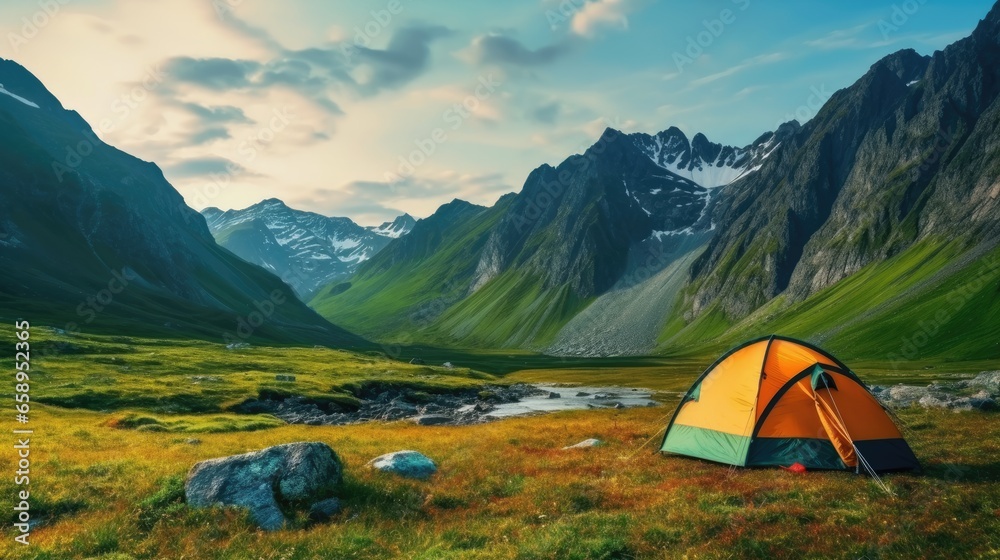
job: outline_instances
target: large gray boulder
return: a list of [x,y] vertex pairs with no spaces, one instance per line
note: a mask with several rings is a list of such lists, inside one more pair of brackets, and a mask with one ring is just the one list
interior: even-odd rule
[[433,460],[416,451],[404,450],[382,455],[369,462],[369,467],[385,472],[390,472],[408,478],[427,479],[437,471],[437,467]]
[[285,517],[278,505],[278,500],[285,502],[303,501],[342,482],[342,464],[335,452],[323,442],[298,442],[276,446],[245,454],[207,460],[195,464],[188,474],[185,484],[186,502],[193,507],[208,507],[216,505],[243,507],[249,510],[255,522],[264,530],[278,530],[285,524]]

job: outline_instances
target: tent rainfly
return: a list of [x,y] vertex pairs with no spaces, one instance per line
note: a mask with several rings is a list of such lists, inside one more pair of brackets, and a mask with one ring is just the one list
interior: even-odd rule
[[830,354],[810,344],[790,338],[775,335],[749,341],[729,351],[703,373],[686,393],[668,425],[660,450],[737,466],[786,466],[797,462],[811,469],[832,469],[871,473],[919,469],[919,463],[887,411],[854,372]]

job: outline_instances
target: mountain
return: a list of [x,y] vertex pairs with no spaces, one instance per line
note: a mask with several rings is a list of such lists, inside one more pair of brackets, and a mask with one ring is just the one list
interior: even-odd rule
[[348,282],[330,285],[319,291],[310,303],[321,315],[347,318],[355,330],[391,335],[380,337],[398,343],[409,343],[421,338],[412,336],[413,331],[429,325],[453,303],[462,299],[470,288],[478,257],[490,227],[502,213],[512,195],[508,195],[490,209],[456,199],[440,208],[429,217],[416,221],[410,233],[393,241],[380,253],[359,267],[358,272]]
[[555,166],[543,165],[529,174],[520,193],[505,196],[495,207],[469,210],[433,229],[438,234],[415,248],[395,241],[347,282],[321,291],[311,304],[325,316],[384,341],[413,341],[481,348],[513,347],[584,355],[714,352],[737,341],[772,332],[809,338],[847,358],[858,356],[893,363],[931,359],[1000,360],[1000,139],[1000,8],[994,7],[971,36],[927,57],[905,49],[876,62],[856,83],[835,93],[807,124],[787,123],[742,148],[716,144],[699,134],[690,139],[674,127],[654,135],[606,132],[590,149]]
[[[520,193],[505,196],[490,210],[455,201],[442,207],[433,217],[419,221],[405,239],[391,243],[378,257],[360,267],[350,282],[321,291],[310,303],[322,314],[370,336],[475,346],[544,348],[565,324],[602,294],[627,286],[656,273],[698,247],[714,228],[709,213],[714,193],[729,178],[749,175],[795,127],[791,124],[743,148],[713,144],[699,134],[692,143],[675,128],[653,136],[639,134],[627,135],[609,128],[585,154],[572,156],[555,167],[544,165],[530,173]],[[694,179],[711,180],[707,188]],[[426,312],[427,302],[433,302],[433,312]],[[453,260],[442,259],[441,254],[452,254]]]
[[222,211],[217,208],[207,208],[202,211],[217,242],[248,262],[259,265],[277,275],[290,285],[303,297],[307,297],[320,287],[344,279],[353,274],[359,264],[367,260],[384,248],[391,239],[407,234],[414,220],[407,214],[376,228],[363,228],[348,218],[332,217],[290,208],[280,200],[272,198],[241,210]]
[[299,342],[361,348],[371,344],[331,324],[301,303],[279,278],[240,259],[215,243],[203,217],[187,207],[156,165],[138,159],[102,142],[79,114],[67,110],[31,73],[13,61],[0,60],[0,120],[3,130],[0,141],[0,314],[72,329],[203,337],[212,340]]
[[630,139],[658,165],[676,174],[709,189],[724,186],[759,169],[765,159],[781,145],[774,132],[765,133],[750,145],[742,148],[721,145],[710,141],[702,134],[698,133],[689,141],[682,131],[675,127],[671,127],[655,135],[636,133],[630,135]]
[[[876,62],[855,84],[836,93],[812,119],[751,177],[734,184],[723,194],[712,216],[720,230],[691,268],[692,280],[684,308],[693,321],[670,337],[678,344],[730,331],[745,332],[748,325],[768,320],[844,346],[881,347],[884,353],[900,354],[906,340],[922,330],[916,308],[934,320],[924,352],[979,344],[964,355],[997,356],[998,272],[993,264],[1000,241],[1000,139],[1000,7],[995,6],[969,37],[927,57],[905,49]],[[815,311],[821,300],[823,314],[837,319],[825,325],[800,316]],[[964,278],[969,283],[963,291],[956,281]],[[889,324],[898,324],[898,330],[885,331]]]
[[410,232],[416,223],[415,219],[407,213],[403,214],[390,222],[385,222],[376,227],[370,225],[367,229],[379,235],[395,239],[404,235]]

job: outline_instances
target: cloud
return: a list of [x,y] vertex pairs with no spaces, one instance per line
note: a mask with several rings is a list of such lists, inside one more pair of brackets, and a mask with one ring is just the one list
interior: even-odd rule
[[734,98],[741,98],[745,97],[750,94],[765,89],[765,87],[761,85],[757,85],[755,86],[749,86],[744,88],[733,94]]
[[407,212],[416,217],[427,216],[433,213],[439,206],[457,198],[465,200],[494,200],[502,194],[513,191],[502,173],[473,174],[444,171],[421,176],[408,176],[392,184],[380,181],[356,180],[335,189],[316,190],[314,198],[295,200],[299,206],[314,208],[327,215],[348,215],[360,223],[377,224]]
[[870,27],[870,23],[866,23],[847,28],[832,31],[817,39],[806,41],[805,45],[826,50],[848,48],[863,48],[869,45],[871,41],[862,41],[859,36],[863,31]]
[[532,111],[530,116],[535,120],[541,123],[550,124],[554,123],[561,109],[560,103],[554,101],[550,103],[539,106]]
[[[397,29],[384,50],[351,45],[295,50],[285,49],[262,30],[250,27],[243,31],[277,51],[271,59],[262,61],[242,59],[174,57],[164,64],[164,71],[172,84],[185,83],[216,91],[244,90],[257,92],[276,86],[283,86],[295,90],[332,114],[338,115],[343,113],[338,104],[329,97],[340,85],[361,95],[370,96],[387,89],[397,89],[417,78],[428,69],[431,56],[430,45],[435,39],[449,35],[452,31],[442,26],[413,25]],[[359,70],[368,77],[360,84],[351,74]],[[228,16],[225,20],[232,25],[236,18]],[[177,89],[172,87],[170,93]]]
[[170,176],[176,178],[186,178],[216,174],[226,174],[233,173],[243,175],[248,173],[246,169],[241,165],[228,159],[215,156],[204,157],[188,159],[183,161],[166,166],[165,169]]
[[251,85],[250,76],[259,69],[260,63],[248,60],[236,60],[225,58],[193,58],[184,56],[169,59],[164,66],[164,71],[174,82],[184,82],[215,90],[226,90],[244,88]]
[[602,29],[610,28],[614,29],[627,30],[629,25],[627,15],[634,7],[635,2],[630,0],[593,0],[584,4],[574,15],[570,23],[570,28],[575,34],[589,38],[594,36]]
[[197,103],[189,102],[180,102],[179,106],[187,110],[191,113],[199,118],[202,122],[207,124],[220,123],[234,123],[251,124],[255,122],[248,118],[242,109],[238,107],[229,105],[213,106],[204,106]]
[[479,64],[496,64],[525,67],[545,65],[551,63],[569,51],[569,43],[558,43],[549,45],[533,50],[526,47],[517,40],[505,35],[493,33],[474,38],[470,47],[471,56],[473,61]]
[[360,87],[362,92],[370,95],[385,89],[395,89],[410,82],[427,70],[431,56],[430,45],[434,40],[451,34],[450,30],[441,26],[421,26],[405,27],[397,30],[391,38],[386,48],[381,50],[364,47],[355,47],[360,61],[371,66],[372,74]]
[[205,106],[198,103],[186,101],[178,101],[171,98],[162,99],[164,106],[179,108],[195,118],[193,124],[189,125],[185,143],[178,146],[191,145],[201,145],[216,140],[228,139],[232,137],[226,125],[247,124],[254,124],[255,122],[247,116],[241,108],[230,105]]
[[195,145],[199,145],[207,143],[213,140],[223,139],[227,139],[231,137],[229,131],[224,127],[210,127],[192,133],[189,139],[190,143]]
[[691,85],[696,87],[710,83],[756,66],[778,62],[789,57],[784,53],[776,52],[757,56],[744,60],[744,61],[725,70],[696,79],[691,81]]

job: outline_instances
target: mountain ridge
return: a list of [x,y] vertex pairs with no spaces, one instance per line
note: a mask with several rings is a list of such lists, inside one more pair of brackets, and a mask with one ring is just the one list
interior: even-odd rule
[[[472,235],[447,239],[434,250],[451,252],[456,244],[476,249],[462,252],[460,289],[441,294],[433,319],[416,323],[396,314],[387,330],[377,319],[357,328],[376,337],[483,348],[512,347],[568,354],[673,353],[720,346],[766,329],[831,341],[835,349],[872,349],[876,341],[893,346],[872,318],[894,323],[893,316],[914,319],[921,298],[944,305],[940,290],[970,276],[997,244],[1000,159],[994,131],[1000,128],[1000,104],[995,102],[1000,82],[1000,18],[996,5],[971,36],[927,57],[907,48],[878,60],[855,83],[834,93],[808,123],[788,122],[743,148],[713,144],[701,133],[688,138],[673,126],[656,134],[623,134],[610,128],[589,148],[555,166],[544,164],[529,173],[522,189],[488,212],[489,222]],[[383,299],[404,293],[394,275],[424,273],[421,258],[436,259],[436,253],[405,255],[386,248],[398,257],[377,272],[361,267],[362,287],[348,286],[311,303],[327,317],[352,324],[351,314],[365,314],[376,283]],[[990,282],[968,299],[983,302],[980,308],[963,308],[960,317],[979,332],[998,331],[984,322],[996,304],[986,296]],[[971,356],[1000,355],[997,345],[978,335],[966,347]],[[803,315],[821,308],[834,319],[825,323]],[[837,329],[837,319],[854,329]]]
[[369,259],[385,247],[390,240],[407,234],[415,221],[407,213],[376,228],[360,226],[347,217],[332,217],[313,212],[294,209],[278,198],[268,198],[245,208],[224,211],[213,207],[202,209],[201,214],[206,217],[209,228],[217,242],[243,259],[271,271],[294,288],[301,297],[307,298],[320,287],[343,280],[353,274],[359,264]]
[[0,312],[9,317],[28,317],[75,330],[147,332],[165,336],[192,336],[229,342],[243,340],[317,344],[368,349],[372,344],[327,322],[296,299],[289,288],[276,277],[238,259],[215,243],[204,219],[187,207],[156,165],[133,157],[99,140],[90,126],[75,112],[67,110],[26,68],[12,61],[0,60],[0,83],[13,95],[0,95],[0,120],[6,132],[0,138],[0,231]]

